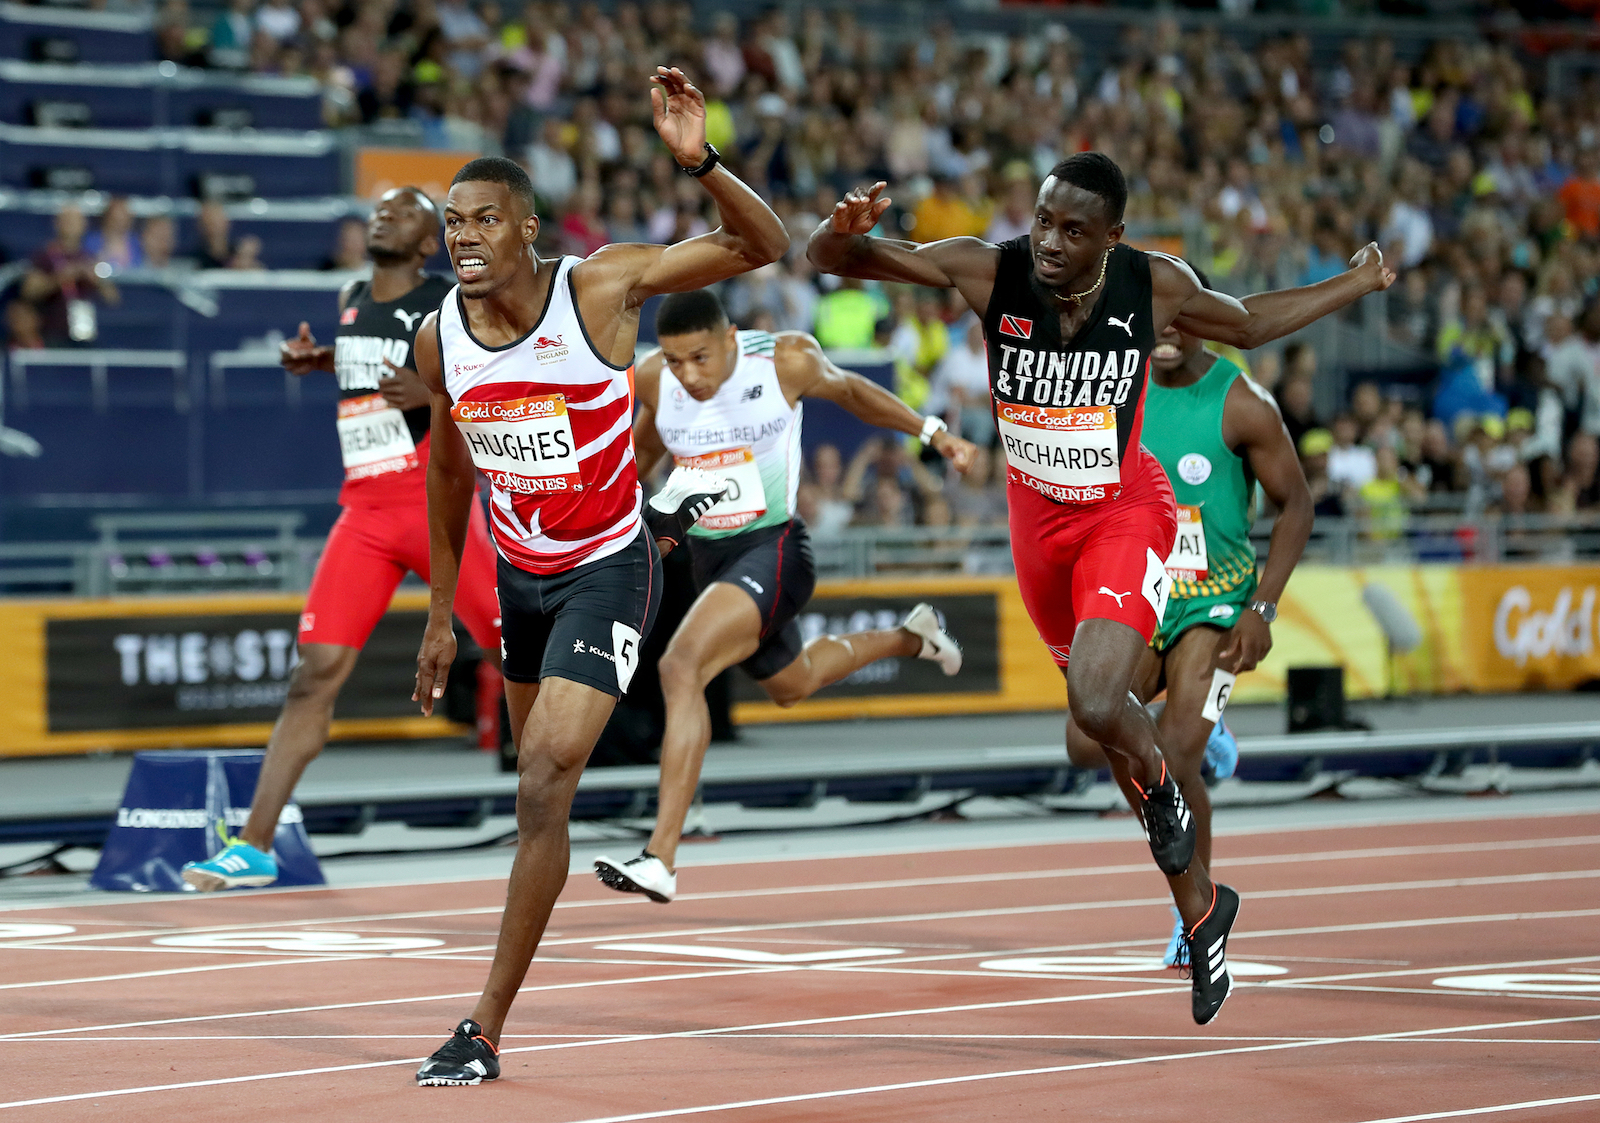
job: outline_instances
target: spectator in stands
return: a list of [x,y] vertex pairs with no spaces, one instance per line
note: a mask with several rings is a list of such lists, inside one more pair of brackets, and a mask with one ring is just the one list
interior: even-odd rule
[[1301,463],[1311,493],[1315,516],[1341,518],[1345,511],[1343,490],[1330,479],[1327,468],[1329,455],[1334,443],[1333,435],[1326,429],[1317,428],[1309,431],[1303,436],[1298,445]]
[[1600,237],[1600,148],[1595,147],[1595,141],[1591,140],[1579,153],[1573,174],[1561,187],[1558,194],[1567,221],[1573,229],[1586,238],[1593,239]]
[[348,216],[339,224],[333,253],[318,267],[323,271],[350,271],[363,269],[367,266],[366,224],[358,218]]
[[6,349],[10,351],[42,349],[46,346],[42,331],[42,323],[38,310],[34,305],[23,299],[14,299],[7,302],[5,307]]
[[290,43],[301,29],[301,14],[289,0],[262,0],[255,13],[255,28],[280,44]]
[[982,237],[989,226],[993,212],[993,202],[982,196],[976,175],[969,173],[958,177],[946,171],[934,171],[932,192],[915,205],[913,212],[915,222],[911,230],[911,237],[918,242],[930,242],[956,237]]
[[84,238],[84,249],[98,261],[107,264],[116,272],[141,267],[144,263],[144,256],[138,235],[134,230],[134,218],[126,196],[115,196],[107,203],[98,229],[88,232]]
[[1543,355],[1545,363],[1545,380],[1560,400],[1564,412],[1563,429],[1570,428],[1569,419],[1574,423],[1582,406],[1585,393],[1595,372],[1595,359],[1583,337],[1578,334],[1568,316],[1557,313],[1549,316],[1545,322]]
[[573,205],[561,223],[560,232],[564,252],[586,258],[611,241],[599,213],[601,196],[599,184],[589,180],[579,186],[573,197]]
[[910,457],[903,440],[876,436],[864,441],[852,458],[841,485],[842,496],[856,503],[854,525],[882,526],[887,525],[910,525],[914,521],[915,497],[940,491],[940,484],[924,465]]
[[1574,434],[1568,443],[1566,457],[1566,471],[1551,499],[1550,507],[1553,512],[1560,513],[1592,511],[1600,507],[1600,440],[1591,433],[1581,431]]
[[1437,355],[1441,361],[1467,361],[1472,364],[1482,389],[1493,390],[1499,382],[1498,373],[1503,360],[1508,367],[1512,352],[1511,342],[1503,326],[1498,327],[1488,316],[1487,296],[1481,285],[1473,284],[1462,291],[1459,315],[1448,320],[1440,330],[1436,343]]
[[236,243],[233,254],[226,267],[231,270],[246,271],[261,270],[265,268],[260,256],[262,248],[262,238],[253,234],[248,234],[241,237]]
[[1421,463],[1415,473],[1417,480],[1425,485],[1430,493],[1443,493],[1459,491],[1464,488],[1460,459],[1451,447],[1449,434],[1442,420],[1435,419],[1427,422],[1423,437]]
[[1281,415],[1291,438],[1297,447],[1307,432],[1321,427],[1315,411],[1315,353],[1305,344],[1291,344],[1285,350],[1285,374],[1278,388],[1277,399]]
[[177,265],[174,256],[177,246],[177,226],[169,215],[155,215],[145,219],[140,230],[139,240],[144,259],[144,267],[151,269],[166,269]]
[[578,167],[563,139],[563,125],[557,118],[547,117],[544,122],[538,140],[527,147],[524,160],[529,172],[541,210],[564,207],[578,186]]
[[235,248],[231,235],[231,222],[222,201],[210,199],[202,203],[197,218],[197,226],[200,239],[199,251],[196,256],[198,267],[202,269],[215,269],[228,268],[235,255]]
[[483,50],[491,41],[490,30],[481,17],[466,0],[440,0],[434,8],[439,30],[449,50],[448,61],[455,73],[469,80],[476,78],[483,65]]
[[1005,487],[1006,468],[1003,453],[980,444],[968,472],[950,475],[945,492],[955,525],[963,527],[1005,526],[1007,518]]
[[954,328],[956,343],[947,351],[934,372],[928,410],[943,415],[952,431],[984,448],[993,446],[997,436],[990,403],[988,360],[982,326],[976,315],[969,312]]
[[1377,465],[1373,449],[1359,443],[1360,424],[1352,414],[1346,413],[1336,418],[1332,426],[1333,444],[1327,451],[1327,472],[1329,480],[1335,487],[1346,488],[1357,491],[1377,475]]
[[1034,206],[1037,200],[1037,188],[1027,161],[1017,160],[1008,164],[1002,173],[1003,189],[1001,208],[994,215],[983,235],[984,240],[997,244],[1028,234],[1032,225]]
[[87,346],[98,338],[98,304],[118,302],[118,290],[111,281],[109,268],[99,269],[93,255],[83,247],[88,224],[80,208],[68,204],[56,214],[54,237],[34,254],[20,285],[20,297],[35,307],[41,323],[40,333],[48,347]]
[[211,26],[210,33],[209,65],[222,69],[243,69],[248,63],[251,45],[255,32],[255,22],[252,16],[255,0],[228,0],[226,8],[219,12]]
[[849,525],[854,516],[856,502],[843,491],[844,472],[840,452],[836,446],[825,443],[817,446],[812,456],[812,474],[815,491],[816,521],[807,520],[811,534],[818,537],[832,537]]
[[837,288],[821,297],[817,304],[814,336],[823,347],[829,349],[863,349],[872,346],[877,322],[882,312],[881,299],[866,291],[862,282],[853,278],[841,278]]

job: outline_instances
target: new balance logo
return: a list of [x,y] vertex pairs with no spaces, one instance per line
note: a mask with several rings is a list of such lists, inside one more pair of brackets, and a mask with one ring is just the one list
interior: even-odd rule
[[739,401],[744,402],[754,401],[761,398],[764,386],[760,384],[758,384],[753,386],[746,388],[741,395]]
[[1108,317],[1107,323],[1122,328],[1128,335],[1131,340],[1132,335],[1131,324],[1134,317],[1135,313],[1130,313],[1126,320],[1119,320],[1114,317]]
[[395,309],[393,313],[396,319],[400,320],[404,325],[408,332],[415,331],[415,322],[425,314],[421,312],[409,313],[400,309]]
[[1002,315],[1000,320],[999,329],[1000,334],[1012,336],[1018,338],[1030,338],[1033,321],[1009,315]]
[[1131,592],[1116,593],[1105,586],[1101,586],[1098,591],[1099,594],[1110,596],[1116,599],[1119,609],[1122,607],[1122,598],[1132,595]]
[[742,575],[740,579],[758,594],[764,593],[763,586],[747,575]]

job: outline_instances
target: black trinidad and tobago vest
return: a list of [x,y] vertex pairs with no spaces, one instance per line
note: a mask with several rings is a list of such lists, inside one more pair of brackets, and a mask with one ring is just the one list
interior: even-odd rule
[[984,324],[995,416],[1008,463],[1008,479],[1062,503],[1088,503],[1116,497],[1137,460],[1149,356],[1154,343],[1150,266],[1147,254],[1118,243],[1110,252],[1105,278],[1090,317],[1072,340],[1062,340],[1059,313],[1049,306],[1033,278],[1033,261],[1027,235],[1000,245],[1001,256]]
[[402,412],[388,405],[379,392],[379,380],[392,374],[383,360],[414,369],[413,342],[424,316],[438,309],[453,282],[432,275],[401,298],[384,303],[372,299],[370,281],[356,283],[340,316],[335,342],[334,367],[339,386],[338,428],[346,479],[340,502],[373,505],[416,502],[422,495],[422,478],[426,463],[424,442],[430,426],[430,407],[424,406]]

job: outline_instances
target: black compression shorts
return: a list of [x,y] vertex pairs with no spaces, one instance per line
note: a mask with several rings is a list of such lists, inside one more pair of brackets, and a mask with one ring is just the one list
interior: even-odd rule
[[702,590],[715,581],[739,587],[756,602],[762,621],[760,648],[740,665],[757,681],[767,679],[790,665],[802,653],[802,639],[796,618],[811,598],[816,583],[815,567],[808,534],[802,521],[797,518],[783,525],[726,537],[710,538],[689,534],[689,541],[697,589]]

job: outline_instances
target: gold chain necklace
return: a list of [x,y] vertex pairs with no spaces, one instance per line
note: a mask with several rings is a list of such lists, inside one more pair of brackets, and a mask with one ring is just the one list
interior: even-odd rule
[[1086,297],[1095,291],[1105,279],[1109,255],[1109,249],[1102,257],[1102,265],[1096,281],[1087,289],[1079,293],[1056,297],[1058,299],[1071,304],[1079,304]]

